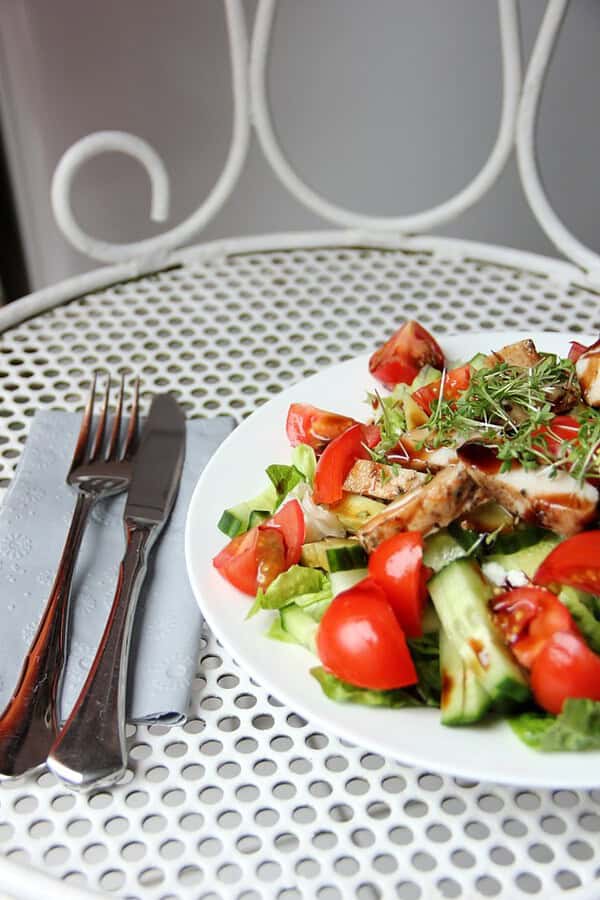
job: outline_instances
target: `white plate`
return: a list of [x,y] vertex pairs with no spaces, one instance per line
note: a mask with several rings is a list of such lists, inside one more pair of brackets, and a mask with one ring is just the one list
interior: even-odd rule
[[[308,671],[318,660],[303,648],[266,639],[263,635],[273,614],[264,612],[245,622],[250,599],[230,586],[215,570],[210,561],[227,541],[215,526],[223,510],[258,493],[265,486],[264,468],[272,462],[289,462],[290,449],[285,434],[285,419],[290,402],[304,402],[366,420],[365,392],[377,385],[368,372],[367,355],[327,369],[281,393],[243,422],[223,443],[202,474],[191,500],[186,527],[186,561],[193,590],[209,626],[239,664],[273,694],[315,725],[364,747],[420,767],[474,779],[533,786],[592,787],[600,782],[600,752],[541,754],[521,743],[504,722],[455,729],[440,725],[438,710],[424,709],[388,710],[336,703],[326,697]],[[487,352],[525,337],[532,337],[540,349],[567,355],[569,336],[549,333],[489,332],[447,337],[441,343],[449,360],[468,359],[477,352]],[[572,338],[585,341],[585,336],[576,335]]]

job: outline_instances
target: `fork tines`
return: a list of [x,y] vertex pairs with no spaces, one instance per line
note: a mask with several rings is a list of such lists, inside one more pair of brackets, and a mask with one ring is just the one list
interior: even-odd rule
[[[71,468],[96,461],[100,458],[105,443],[111,388],[111,379],[108,375],[94,436],[91,438],[99,372],[94,373],[74,453]],[[121,375],[115,413],[112,419],[112,425],[104,457],[105,461],[130,460],[134,454],[137,441],[139,410],[139,378],[134,379],[132,397],[126,433],[120,458],[118,454],[123,413],[125,386],[125,376]]]

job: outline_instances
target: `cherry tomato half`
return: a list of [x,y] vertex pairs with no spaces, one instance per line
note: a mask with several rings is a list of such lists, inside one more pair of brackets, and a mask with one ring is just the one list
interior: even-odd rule
[[383,590],[404,632],[410,637],[416,637],[422,635],[422,615],[427,596],[425,581],[426,575],[423,565],[423,538],[419,532],[405,532],[393,536],[379,544],[369,557],[368,566],[369,575]]
[[318,450],[326,445],[350,427],[356,423],[354,419],[318,408],[308,404],[292,403],[289,408],[286,423],[286,433],[292,446],[304,443]]
[[512,589],[494,598],[491,608],[493,618],[520,664],[527,668],[531,667],[548,640],[558,631],[578,633],[570,613],[556,595],[545,589],[532,586]]
[[318,462],[314,482],[313,498],[316,503],[327,504],[334,504],[343,498],[343,484],[352,466],[357,459],[368,459],[368,453],[365,447],[368,436],[365,432],[365,426],[356,424],[341,434],[326,446]]
[[534,662],[531,672],[531,685],[534,696],[538,704],[550,713],[557,714],[561,712],[564,701],[569,698],[585,698],[600,701],[600,656],[591,651],[582,638],[569,632],[557,632],[547,641]]
[[348,590],[335,597],[322,618],[317,634],[317,647],[319,656],[325,667],[342,680],[359,687],[382,690],[402,687],[416,683],[417,676],[404,634],[387,600],[383,589],[368,577]]
[[411,383],[424,365],[428,364],[440,369],[444,368],[444,354],[431,334],[416,321],[408,321],[397,330],[388,341],[371,356],[369,363],[369,372],[389,389],[399,383]]
[[305,533],[304,519],[301,507],[297,500],[293,500],[286,504],[269,520],[232,539],[213,560],[213,564],[230,583],[244,593],[254,596],[259,588],[266,589],[275,578],[292,565],[299,561]]
[[600,594],[600,529],[577,534],[557,545],[540,565],[533,579],[536,584],[546,585],[555,583],[572,586],[593,594]]
[[[467,364],[458,368],[445,372],[443,394],[444,399],[455,399],[459,397],[461,393],[465,391],[469,385],[471,376],[471,366]],[[430,416],[434,402],[438,399],[442,381],[441,379],[416,390],[412,395],[413,398],[424,411]]]

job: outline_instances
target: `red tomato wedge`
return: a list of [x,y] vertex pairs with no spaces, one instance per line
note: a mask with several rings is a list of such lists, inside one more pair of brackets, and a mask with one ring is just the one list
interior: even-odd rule
[[555,583],[571,586],[593,594],[600,594],[600,529],[577,534],[560,543],[546,558],[539,567],[533,579],[536,584],[547,585]]
[[213,564],[230,583],[244,593],[254,596],[259,588],[266,589],[276,577],[300,559],[301,549],[305,534],[305,525],[302,510],[297,500],[292,500],[284,505],[275,515],[264,523],[232,539],[213,560]]
[[381,432],[379,426],[373,424],[363,425],[364,442],[371,450],[378,445],[381,439]]
[[569,632],[557,632],[547,641],[535,660],[531,672],[531,687],[537,703],[544,709],[553,714],[559,714],[567,698],[586,698],[591,700],[600,701],[600,656],[591,651],[582,638]]
[[244,593],[254,596],[259,587],[266,588],[286,567],[285,562],[286,550],[282,532],[261,525],[233,539],[213,560],[213,564],[230,583]]
[[527,668],[531,667],[549,639],[557,632],[567,632],[578,633],[570,613],[556,595],[545,589],[533,586],[512,589],[494,598],[491,608],[493,617],[520,664]]
[[585,353],[590,350],[597,350],[600,345],[600,340],[599,340],[588,346],[582,344],[576,341],[571,341],[570,349],[567,357],[574,363]]
[[382,542],[370,555],[368,563],[369,576],[382,588],[404,632],[410,637],[419,637],[422,633],[422,615],[427,596],[425,583],[426,573],[423,567],[423,538],[419,532],[405,532],[396,535]]
[[383,690],[407,686],[417,682],[417,674],[402,630],[387,600],[383,589],[368,577],[348,590],[335,597],[322,618],[317,634],[317,647],[319,656],[325,667],[339,678],[356,686],[377,690]]
[[580,426],[579,422],[571,416],[565,415],[554,417],[549,426],[546,442],[549,449],[554,455],[558,455],[562,442],[573,442],[577,439]]
[[542,435],[545,439],[545,446],[553,456],[558,456],[562,445],[566,442],[571,443],[577,440],[580,424],[574,417],[567,415],[560,415],[554,417],[548,425],[541,427],[535,431],[535,436]]
[[316,503],[327,504],[334,504],[343,498],[343,484],[356,459],[368,459],[368,453],[365,447],[367,437],[364,426],[357,424],[348,429],[326,446],[318,462],[314,482],[313,498]]
[[284,504],[274,516],[261,526],[279,530],[283,537],[286,550],[285,560],[287,568],[299,562],[301,554],[301,550],[305,537],[305,521],[301,506],[298,501],[294,499]]
[[318,408],[308,404],[292,403],[289,408],[286,423],[286,433],[292,447],[304,443],[318,450],[326,445],[350,427],[356,423],[354,419]]
[[444,368],[444,354],[431,334],[417,322],[411,320],[403,324],[383,346],[373,353],[369,362],[369,372],[389,389],[399,383],[411,383],[424,365],[428,364],[440,369]]
[[[466,390],[469,385],[471,376],[471,366],[467,364],[458,368],[448,371],[443,378],[444,383],[443,394],[444,399],[456,399]],[[416,403],[430,416],[434,402],[438,399],[442,382],[441,379],[414,391],[412,396]]]

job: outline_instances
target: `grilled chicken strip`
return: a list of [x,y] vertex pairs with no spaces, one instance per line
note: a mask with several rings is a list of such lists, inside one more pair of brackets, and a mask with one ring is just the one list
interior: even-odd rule
[[579,532],[594,519],[599,498],[596,488],[585,482],[581,487],[576,480],[566,473],[561,473],[552,478],[540,471],[530,472],[520,468],[503,473],[490,474],[474,466],[467,466],[470,476],[488,496],[494,499],[510,512],[525,520],[534,522],[564,537],[569,537]]
[[[538,352],[532,339],[526,339],[506,346],[488,356],[488,362],[492,365],[504,362],[509,365],[521,368],[532,368],[541,361],[543,357]],[[554,413],[561,414],[571,409],[580,400],[580,393],[576,382],[555,388],[553,392],[548,394],[547,399],[551,406]],[[528,411],[514,405],[512,406],[505,406],[505,410],[512,420],[517,424],[528,419]]]
[[344,481],[343,490],[384,500],[392,500],[420,485],[427,480],[428,475],[417,471],[383,464],[370,460],[357,460]]
[[424,534],[447,525],[473,506],[482,502],[482,493],[470,476],[465,467],[460,465],[450,466],[440,471],[428,482],[410,491],[391,503],[386,509],[368,521],[358,532],[359,539],[368,552],[373,551],[381,542],[400,532],[408,530],[420,531]]
[[527,339],[506,346],[488,356],[488,360],[493,366],[503,361],[509,365],[525,368],[529,368],[535,366],[542,358],[531,339]]

